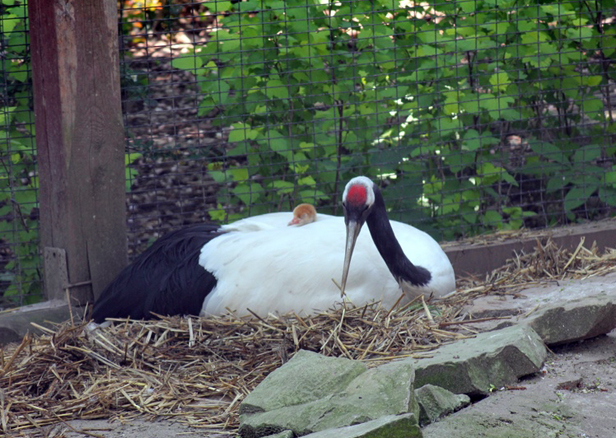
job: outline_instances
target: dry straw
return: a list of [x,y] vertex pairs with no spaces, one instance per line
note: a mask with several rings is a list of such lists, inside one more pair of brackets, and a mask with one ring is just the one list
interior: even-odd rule
[[[582,242],[574,252],[558,248],[551,239],[545,243],[537,242],[536,250],[530,254],[520,254],[483,280],[467,279],[460,282],[457,293],[438,302],[419,299],[401,308],[386,309],[377,304],[356,308],[348,304],[314,316],[294,315],[242,318],[231,315],[213,318],[163,318],[153,321],[118,321],[110,327],[89,333],[84,322],[70,321],[52,330],[37,327],[46,334],[26,337],[21,344],[9,346],[0,352],[0,431],[6,434],[29,436],[49,436],[49,426],[76,419],[121,418],[125,421],[140,417],[146,419],[166,418],[209,430],[234,432],[238,424],[237,409],[243,398],[271,372],[284,363],[299,349],[311,350],[330,356],[346,357],[375,365],[401,357],[427,357],[437,346],[474,334],[472,315],[463,312],[463,306],[476,297],[488,294],[515,294],[530,284],[567,278],[584,278],[616,270],[616,252],[611,249],[600,255],[594,247],[587,249]],[[84,435],[99,436],[81,431]]]

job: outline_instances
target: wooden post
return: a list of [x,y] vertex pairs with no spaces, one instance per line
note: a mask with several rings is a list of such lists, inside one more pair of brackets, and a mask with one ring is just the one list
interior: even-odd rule
[[[68,274],[68,286],[73,304],[92,301],[127,263],[126,236],[124,137],[121,108],[118,42],[117,0],[28,0],[34,91],[34,101],[39,182],[41,242],[43,249],[65,250]],[[61,284],[63,276],[56,271],[63,263],[45,263],[45,285]],[[47,299],[64,298],[65,290],[46,289]]]

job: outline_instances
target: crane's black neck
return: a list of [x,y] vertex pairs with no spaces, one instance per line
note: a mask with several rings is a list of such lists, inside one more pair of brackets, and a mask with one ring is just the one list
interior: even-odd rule
[[366,221],[373,240],[378,250],[395,279],[400,283],[404,281],[416,286],[426,286],[432,277],[431,273],[426,269],[420,266],[414,265],[405,255],[394,233],[388,218],[386,210],[385,203],[379,188],[374,184],[375,201],[372,210]]

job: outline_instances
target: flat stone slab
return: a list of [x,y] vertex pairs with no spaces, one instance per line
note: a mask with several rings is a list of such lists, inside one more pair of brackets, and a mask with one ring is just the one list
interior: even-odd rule
[[269,435],[266,437],[264,438],[294,438],[294,435],[292,431],[290,430],[285,430],[285,431],[271,435]]
[[363,363],[343,358],[332,358],[308,351],[300,350],[291,360],[265,378],[244,400],[240,406],[239,414],[246,414],[270,411],[285,407],[299,405],[315,401],[345,389],[354,378],[365,372],[367,368]]
[[[592,277],[582,280],[569,280],[555,281],[537,286],[529,287],[515,295],[496,296],[492,295],[477,298],[471,304],[464,306],[463,311],[477,319],[504,316],[520,316],[549,305],[563,304],[569,301],[577,301],[586,299],[587,297],[601,294],[616,297],[616,272],[600,277]],[[493,327],[500,322],[494,321],[486,324]],[[518,318],[512,318],[512,322],[517,322]]]
[[470,305],[464,307],[463,311],[474,319],[504,317],[511,317],[503,320],[493,320],[472,324],[474,328],[483,331],[529,321],[547,345],[552,346],[575,342],[608,333],[616,327],[616,272],[602,277],[593,277],[582,280],[564,280],[545,285],[529,288],[515,295],[495,296],[487,296],[478,298]]
[[474,338],[462,340],[439,348],[432,358],[420,359],[407,359],[415,368],[415,385],[419,387],[430,384],[444,388],[456,394],[485,395],[489,393],[491,388],[498,387],[516,382],[519,378],[539,371],[547,356],[547,351],[541,339],[533,329],[526,325],[518,325],[480,334]]
[[486,398],[423,428],[424,438],[446,438],[469,437],[498,438],[571,438],[575,437],[604,438],[616,436],[616,331],[606,336],[597,337],[591,340],[554,348],[554,354],[549,357],[541,374],[519,383],[516,390],[497,391]]
[[404,414],[396,416],[391,415],[382,417],[378,419],[357,425],[327,430],[306,435],[304,438],[422,438],[422,433],[413,414]]
[[458,410],[470,404],[470,397],[464,394],[455,394],[443,388],[429,384],[415,390],[416,397],[420,407],[420,424],[423,425],[433,422],[442,417]]
[[[414,422],[418,423],[419,409],[413,387],[414,371],[411,363],[404,361],[397,361],[367,370],[362,363],[340,358],[327,358],[312,352],[299,352],[293,359],[272,373],[249,395],[240,407],[240,435],[244,438],[256,438],[291,429],[297,437],[316,432],[364,423],[390,415],[411,414]],[[338,380],[334,378],[338,370],[342,370]]]
[[555,304],[539,310],[522,321],[530,325],[539,335],[547,345],[552,346],[580,341],[608,333],[616,327],[616,295],[601,294],[587,297],[581,300],[567,301],[562,304]]

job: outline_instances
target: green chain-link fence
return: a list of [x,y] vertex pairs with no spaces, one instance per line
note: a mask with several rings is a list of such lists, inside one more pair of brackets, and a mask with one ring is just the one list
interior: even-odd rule
[[[126,0],[119,2],[123,107],[127,139],[129,241],[134,254],[165,231],[195,222],[232,220],[243,216],[290,208],[301,202],[314,203],[321,212],[340,214],[339,201],[345,182],[362,173],[381,183],[392,218],[416,225],[440,239],[452,239],[495,231],[550,227],[612,217],[616,203],[616,179],[614,134],[614,60],[616,56],[616,15],[614,1],[584,1],[488,0],[423,2],[403,1],[209,1],[205,2]],[[25,11],[24,5],[5,0],[0,15],[2,35],[2,187],[0,191],[0,262],[5,266],[0,282],[4,298],[21,305],[38,287],[36,183]]]

